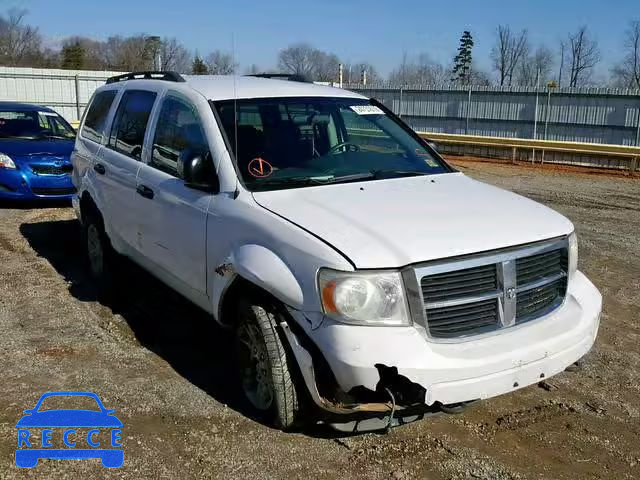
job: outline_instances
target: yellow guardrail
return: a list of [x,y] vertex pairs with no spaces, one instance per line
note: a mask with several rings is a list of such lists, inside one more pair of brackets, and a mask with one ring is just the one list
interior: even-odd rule
[[551,151],[582,154],[610,156],[627,158],[629,162],[629,170],[636,171],[640,157],[640,147],[618,145],[542,140],[481,136],[426,132],[418,132],[421,137],[438,143],[468,145],[503,148],[512,149],[514,161],[516,159],[518,150],[530,150]]
[[71,121],[70,124],[73,128],[77,130],[80,124],[80,121]]

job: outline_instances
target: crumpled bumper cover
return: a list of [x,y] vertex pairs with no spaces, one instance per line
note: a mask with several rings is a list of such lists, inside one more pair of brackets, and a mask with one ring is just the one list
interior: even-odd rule
[[425,404],[449,404],[493,397],[533,384],[557,374],[586,354],[593,345],[598,331],[602,300],[599,291],[581,272],[577,272],[570,284],[565,303],[562,307],[541,319],[474,339],[446,343],[430,341],[423,330],[417,327],[367,327],[347,325],[326,321],[318,328],[308,333],[329,364],[341,389],[346,392],[359,385],[374,390],[380,379],[376,363],[397,368],[399,374],[426,388]]

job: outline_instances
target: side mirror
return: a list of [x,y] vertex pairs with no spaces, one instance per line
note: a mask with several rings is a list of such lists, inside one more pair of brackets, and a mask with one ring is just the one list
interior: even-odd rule
[[195,189],[215,194],[219,193],[220,187],[218,178],[214,168],[210,152],[203,153],[190,150],[185,150],[178,156],[177,166],[178,174],[184,181],[185,186]]

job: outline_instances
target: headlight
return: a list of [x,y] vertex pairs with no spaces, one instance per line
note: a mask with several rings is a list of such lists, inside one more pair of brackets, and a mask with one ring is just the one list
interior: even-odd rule
[[384,272],[370,273],[342,272],[324,269],[319,272],[319,285],[324,312],[339,321],[352,324],[397,326],[410,324],[406,298],[401,276],[399,272]]
[[3,153],[0,153],[0,168],[15,169],[16,169],[16,166],[12,159],[7,155]]
[[577,270],[578,256],[578,247],[577,236],[575,232],[569,235],[568,242],[569,245],[568,250],[568,275],[570,281]]

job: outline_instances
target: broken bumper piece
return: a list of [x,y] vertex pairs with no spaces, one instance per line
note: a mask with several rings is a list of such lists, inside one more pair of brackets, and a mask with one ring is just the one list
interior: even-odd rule
[[[559,373],[585,355],[593,345],[598,329],[602,302],[600,293],[582,273],[577,272],[571,282],[564,305],[547,316],[536,321],[463,341],[441,342],[430,339],[422,327],[362,327],[342,324],[326,320],[317,329],[306,332],[321,353],[332,372],[338,388],[344,392],[353,392],[358,389],[376,392],[381,395],[389,390],[409,395],[407,399],[387,397],[382,402],[347,405],[336,404],[321,397],[315,384],[312,357],[285,324],[284,329],[314,401],[325,411],[344,416],[340,430],[359,431],[383,428],[412,421],[439,412],[442,405],[455,405],[496,396],[533,384]],[[381,382],[387,368],[402,385]],[[423,398],[416,401],[416,387],[422,389]],[[369,429],[364,424],[356,425],[358,418],[368,420]]]

